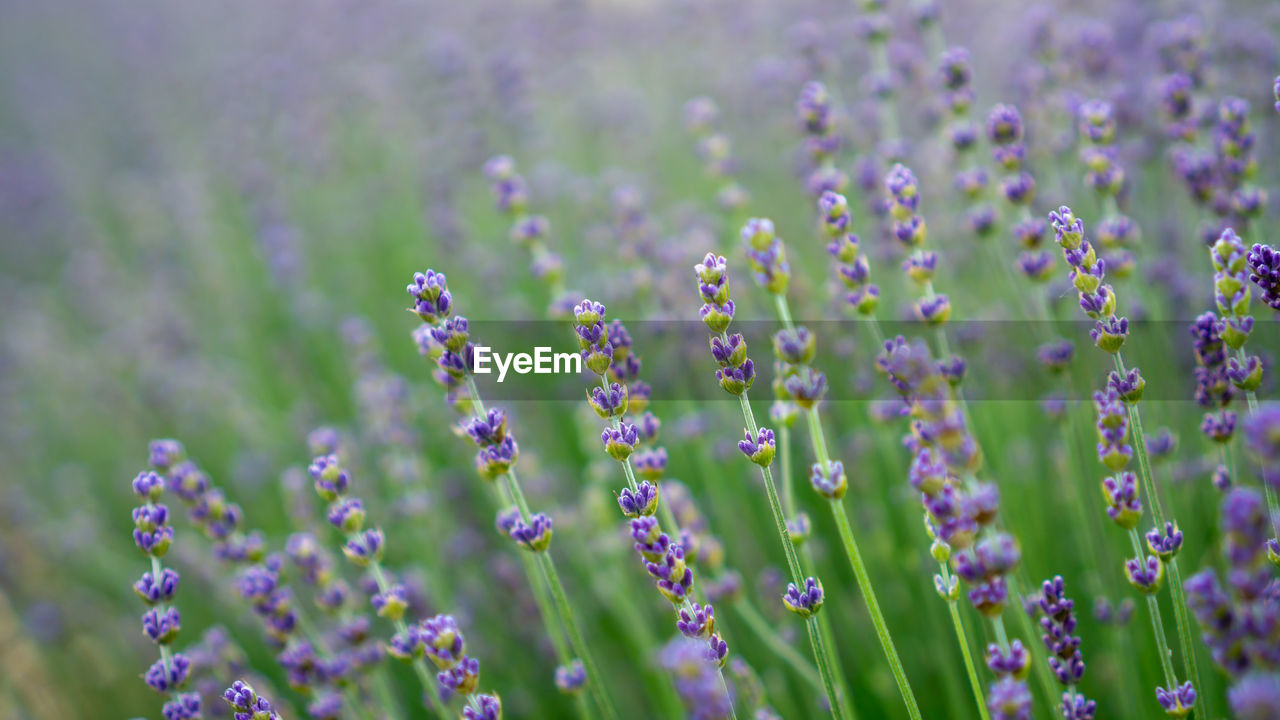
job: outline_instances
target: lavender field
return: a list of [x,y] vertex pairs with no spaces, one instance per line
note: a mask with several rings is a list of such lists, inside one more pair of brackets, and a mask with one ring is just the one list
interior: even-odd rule
[[787,718],[1280,720],[1280,5],[1264,0],[994,0],[526,0],[522,2],[0,0],[0,719],[130,718],[271,720]]

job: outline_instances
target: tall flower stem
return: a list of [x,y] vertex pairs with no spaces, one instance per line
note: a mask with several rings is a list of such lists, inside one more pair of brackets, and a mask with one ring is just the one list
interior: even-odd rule
[[[834,717],[841,718],[845,716],[842,699],[838,691],[830,657],[831,650],[827,645],[818,624],[818,615],[810,615],[806,620],[809,637],[831,708]],[[798,587],[802,587],[804,576],[795,547],[788,530],[777,490],[769,466],[760,465],[765,484],[771,511],[793,580]],[[738,396],[749,434],[753,438],[758,435],[758,428],[746,392]]]
[[[426,659],[422,657],[415,657],[412,661],[414,670],[431,702],[433,714],[439,717],[443,717],[444,705],[441,699],[436,679],[426,664]],[[390,585],[381,562],[375,559],[371,559],[368,566],[380,593],[386,593],[390,589]],[[397,633],[407,633],[407,625],[402,618],[396,618],[393,623]]]
[[746,598],[735,601],[733,606],[742,619],[764,642],[774,652],[802,678],[816,690],[825,692],[824,680],[814,666],[795,647],[780,636],[770,627],[770,623]]
[[[947,603],[949,612],[961,651],[969,681],[981,720],[990,720],[989,712],[986,705],[982,684],[977,674],[963,622],[955,599],[948,599]],[[940,575],[946,583],[950,583],[950,573],[946,563],[939,562]]]
[[[1189,619],[1181,575],[1177,563],[1177,557],[1169,558],[1167,565],[1170,571],[1170,591],[1178,632],[1180,649],[1194,687],[1200,689],[1196,699],[1196,708],[1201,717],[1205,717],[1204,702],[1204,686],[1201,682],[1193,642],[1192,626]],[[1141,474],[1146,491],[1152,498],[1151,502],[1158,528],[1163,528],[1166,522],[1165,515],[1153,476],[1147,452],[1140,412],[1136,404],[1125,402],[1133,429],[1135,452],[1138,456]],[[1123,377],[1127,372],[1120,352],[1113,355],[1117,372]],[[1153,617],[1159,618],[1159,610],[1154,598],[1148,596],[1149,605],[1153,608]],[[1158,644],[1165,644],[1162,628],[1157,637]],[[1137,548],[1137,557],[1142,557],[1140,544]],[[1136,540],[1136,531],[1131,531],[1132,539]],[[1161,647],[1161,653],[1167,652],[1167,647]]]
[[[856,720],[858,716],[856,708],[849,700],[852,696],[845,680],[846,676],[839,655],[837,642],[829,614],[821,613],[817,616],[820,631],[825,646],[831,650],[829,660],[834,674],[838,682],[837,687],[845,704],[846,712],[852,720]],[[779,426],[778,437],[779,457],[783,487],[781,500],[785,517],[794,517],[795,507],[791,460],[791,438],[789,425],[784,423]],[[816,573],[816,563],[810,545],[806,542],[800,546],[801,572]]]
[[[679,526],[667,502],[659,502],[658,511],[663,520],[657,524],[659,532],[663,532],[664,523],[674,533],[673,537],[679,537]],[[621,461],[628,486],[634,491],[638,486],[630,459],[626,458]],[[722,668],[717,667],[716,672],[725,696],[731,698]],[[729,703],[730,720],[737,720],[736,710],[731,699]],[[685,597],[683,601],[684,608],[692,613],[693,609],[689,599]],[[621,418],[614,417],[613,424],[615,429],[621,429]],[[602,385],[607,391],[608,385],[605,376],[601,375],[600,380]]]
[[[921,720],[922,716],[876,596],[871,580],[852,530],[845,508],[841,500],[833,499],[828,502],[841,539],[842,545],[869,611],[879,642],[888,661],[904,703],[912,720]],[[813,406],[805,413],[809,425],[811,442],[815,457],[824,472],[830,472],[831,462],[817,406]],[[774,295],[776,309],[785,328],[794,331],[794,324],[786,297],[780,293]]]
[[[581,657],[588,675],[588,686],[604,718],[617,719],[617,713],[612,699],[595,662],[594,656],[586,642],[568,601],[567,596],[553,560],[548,552],[535,553],[537,563],[572,646]],[[515,471],[512,467],[498,480],[519,511],[523,521],[528,522],[532,514]],[[479,417],[487,414],[483,401],[472,377],[466,375],[466,387]]]
[[[1172,664],[1171,651],[1166,640],[1161,612],[1154,594],[1145,594],[1153,631],[1157,645],[1158,653],[1165,680],[1169,687],[1178,687],[1176,673]],[[1143,552],[1141,543],[1136,530],[1131,529],[1129,533],[1131,544],[1137,556],[1142,557]]]
[[[845,552],[869,611],[880,644],[888,662],[909,715],[915,720],[921,720],[922,716],[881,609],[858,545],[852,531],[846,510],[841,500],[833,499],[828,502]],[[813,449],[818,462],[825,472],[829,472],[831,462],[816,405],[806,413],[810,430]]]

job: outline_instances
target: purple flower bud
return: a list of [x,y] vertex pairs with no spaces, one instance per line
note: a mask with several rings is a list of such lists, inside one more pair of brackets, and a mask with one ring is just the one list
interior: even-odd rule
[[149,466],[157,472],[167,474],[173,466],[185,459],[185,449],[179,441],[172,439],[159,439],[151,441],[149,448]]
[[134,584],[135,592],[149,605],[170,602],[175,594],[179,581],[179,576],[177,572],[165,567],[157,579],[151,572],[144,572],[140,579]]
[[403,585],[398,584],[390,587],[384,592],[377,593],[371,599],[371,604],[378,616],[394,620],[402,618],[409,604],[408,592]]
[[350,537],[343,547],[344,555],[353,563],[363,568],[374,561],[380,561],[384,550],[384,537],[381,529],[367,529]]
[[411,309],[425,322],[434,324],[438,320],[449,316],[452,305],[452,298],[447,288],[445,275],[429,269],[424,273],[415,273],[412,281],[406,288],[408,293],[413,299],[414,305]]
[[531,516],[527,525],[523,520],[517,519],[512,525],[510,531],[510,537],[523,548],[534,552],[543,552],[548,548],[553,534],[553,524],[551,519],[543,513],[538,513]]
[[162,715],[165,720],[198,720],[202,717],[201,696],[197,693],[184,693],[177,695],[171,700],[162,706]]
[[828,133],[831,129],[833,112],[833,105],[831,97],[823,83],[812,81],[804,85],[796,102],[795,109],[796,115],[805,131],[811,134],[819,135]]
[[667,451],[661,447],[637,451],[631,458],[635,473],[648,480],[656,481],[665,474],[668,460]]
[[617,500],[624,515],[629,518],[637,518],[643,516],[652,516],[656,511],[659,500],[659,490],[657,485],[643,480],[633,492],[630,488],[624,488],[620,493]]
[[826,378],[824,374],[809,367],[802,367],[796,373],[789,376],[784,382],[784,387],[789,397],[803,409],[810,409],[820,401],[825,394],[826,388]]
[[161,693],[165,693],[181,689],[185,684],[189,674],[191,664],[189,659],[181,653],[176,653],[171,656],[167,666],[164,660],[158,660],[149,667],[144,676],[145,682],[153,689]]
[[[1228,690],[1228,701],[1234,715],[1241,720],[1267,720],[1275,717],[1276,708],[1280,707],[1280,674],[1258,671],[1246,675]],[[1280,99],[1280,79],[1277,79],[1277,98]],[[1280,111],[1280,102],[1277,102],[1277,110]],[[1195,693],[1191,693],[1193,703]]]
[[707,638],[715,632],[715,624],[714,611],[711,603],[703,606],[693,602],[689,607],[680,609],[678,613],[677,627],[684,636],[691,638]]
[[989,669],[998,676],[1012,676],[1019,679],[1025,678],[1029,674],[1030,668],[1030,655],[1020,640],[1014,638],[1006,652],[996,643],[988,643],[986,661]]
[[323,499],[327,501],[334,501],[340,496],[346,493],[349,482],[349,476],[346,470],[342,468],[336,455],[317,456],[308,467],[308,471],[314,481],[316,492]]
[[1150,530],[1145,535],[1149,550],[1163,561],[1167,561],[1176,556],[1182,545],[1183,537],[1181,532],[1173,522],[1166,522],[1163,531],[1157,527]]
[[365,517],[365,512],[361,499],[352,497],[344,497],[333,503],[328,512],[328,520],[336,528],[347,534],[357,532],[362,528]]
[[793,329],[786,329],[780,330],[774,335],[773,340],[774,353],[780,360],[795,365],[807,364],[812,360],[816,350],[816,336],[804,326],[798,326]]
[[460,695],[470,695],[476,690],[479,680],[479,661],[471,657],[463,657],[451,667],[442,671],[437,674],[437,679],[441,686]]
[[1196,692],[1189,681],[1180,686],[1168,688],[1157,687],[1155,692],[1157,701],[1168,716],[1176,718],[1186,717],[1192,710],[1195,704]]
[[463,429],[477,446],[486,446],[499,443],[506,437],[506,416],[503,410],[496,408],[490,408],[483,417],[475,417],[462,424]]
[[1237,420],[1237,416],[1235,412],[1226,409],[1215,412],[1206,413],[1203,418],[1200,427],[1201,432],[1210,439],[1216,442],[1225,444],[1230,442],[1234,435]]
[[475,465],[478,473],[483,477],[489,479],[495,479],[508,472],[518,459],[519,449],[513,435],[507,434],[501,442],[480,448],[475,457]]
[[1138,557],[1125,560],[1125,572],[1130,583],[1142,593],[1150,595],[1158,591],[1162,583],[1164,572],[1162,564],[1153,556]]
[[585,667],[581,660],[575,658],[570,663],[558,666],[555,672],[555,682],[557,689],[566,694],[577,694],[585,687],[587,680]]
[[736,367],[742,365],[747,360],[747,347],[742,335],[734,333],[726,339],[719,335],[711,337],[709,342],[713,359],[722,367]]
[[740,395],[751,387],[754,381],[754,365],[751,359],[747,359],[739,367],[726,367],[716,370],[715,375],[721,386],[727,392],[734,395]]
[[[646,569],[656,580],[656,584],[660,592],[674,605],[681,605],[691,592],[693,583],[693,570],[686,565],[683,545],[668,542],[665,545],[665,552],[660,559],[646,562]],[[633,525],[641,520],[634,520]]]
[[155,472],[145,471],[138,474],[132,482],[133,491],[142,499],[146,501],[151,502],[159,498],[162,494],[165,488],[165,482],[163,477]]
[[601,440],[605,450],[609,455],[620,462],[626,461],[633,451],[635,446],[639,441],[639,434],[637,429],[632,423],[623,422],[616,428],[607,428],[602,431]]
[[1011,676],[1007,676],[992,684],[989,689],[987,699],[987,704],[991,714],[992,720],[1029,720],[1031,715],[1031,695],[1026,683]]
[[833,461],[828,468],[824,469],[819,463],[814,463],[811,469],[810,481],[815,491],[828,499],[837,500],[843,497],[848,487],[843,465],[840,461]]
[[142,617],[143,633],[157,645],[168,645],[176,636],[181,628],[180,615],[177,609],[171,606],[163,609],[157,608],[150,608]]
[[821,583],[815,577],[809,577],[805,579],[803,588],[799,588],[793,583],[789,583],[783,597],[783,604],[790,610],[803,618],[808,618],[817,613],[823,603],[824,597]]
[[754,439],[749,431],[745,431],[745,439],[738,442],[738,449],[754,463],[762,467],[769,467],[774,457],[776,449],[774,432],[767,428],[761,428]]
[[1137,481],[1133,473],[1126,472],[1119,475],[1106,477],[1102,482],[1102,486],[1104,497],[1108,505],[1107,513],[1116,524],[1125,529],[1133,529],[1141,519],[1142,507],[1138,496]]
[[601,387],[592,387],[587,390],[588,402],[598,415],[602,418],[620,417],[626,413],[628,406],[628,396],[627,387],[618,383],[609,383],[608,389]]
[[[463,708],[462,720],[501,720],[502,716],[501,699],[495,694],[480,694],[475,697],[475,706],[467,706]],[[560,678],[558,668],[556,677],[558,687]],[[585,673],[583,677],[585,683]]]

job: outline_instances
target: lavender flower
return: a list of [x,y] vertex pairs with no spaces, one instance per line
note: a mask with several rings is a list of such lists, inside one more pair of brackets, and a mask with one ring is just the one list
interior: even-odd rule
[[643,516],[651,516],[656,512],[659,499],[659,491],[657,485],[647,481],[641,481],[634,492],[626,487],[620,491],[617,500],[624,515],[629,518],[637,518]]
[[570,663],[556,667],[555,682],[557,689],[566,694],[577,694],[585,687],[587,679],[586,670],[581,660],[575,658]]
[[520,546],[533,552],[544,552],[549,546],[552,536],[552,520],[541,512],[530,516],[528,523],[518,519],[513,522],[510,531],[510,537]]
[[815,578],[809,577],[805,579],[803,589],[797,587],[795,583],[789,583],[783,598],[784,605],[790,610],[803,618],[807,618],[817,613],[823,603],[823,592],[821,583]]
[[1041,614],[1040,623],[1044,633],[1042,640],[1049,653],[1049,664],[1058,682],[1067,688],[1062,697],[1062,707],[1064,718],[1093,718],[1096,710],[1096,703],[1086,698],[1075,690],[1085,671],[1085,666],[1080,649],[1081,639],[1075,632],[1077,622],[1074,612],[1074,602],[1065,596],[1065,584],[1061,576],[1043,582],[1038,607]]
[[1194,707],[1196,694],[1190,682],[1186,682],[1182,686],[1167,688],[1158,687],[1155,692],[1157,700],[1168,716],[1176,718],[1186,717]]
[[738,442],[738,449],[754,463],[763,467],[769,467],[775,455],[775,437],[773,431],[767,428],[761,428],[754,439],[747,430],[745,439]]
[[225,692],[223,697],[233,711],[235,720],[280,720],[280,716],[274,711],[269,701],[264,697],[259,696],[247,683],[237,680]]
[[1246,258],[1249,270],[1249,280],[1257,286],[1261,293],[1260,298],[1262,302],[1280,313],[1280,252],[1268,245],[1254,243]]
[[[1228,691],[1228,701],[1235,716],[1241,720],[1273,720],[1276,716],[1276,708],[1280,707],[1280,673],[1255,672],[1245,676]],[[1280,78],[1277,82],[1277,97],[1280,98]],[[1280,101],[1276,107],[1280,112]]]

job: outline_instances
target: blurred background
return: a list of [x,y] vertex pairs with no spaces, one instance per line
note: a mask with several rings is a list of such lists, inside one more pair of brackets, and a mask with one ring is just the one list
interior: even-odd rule
[[[342,432],[356,486],[389,537],[388,564],[419,588],[414,612],[455,612],[510,717],[556,717],[570,708],[551,683],[549,653],[510,544],[493,533],[491,509],[476,500],[469,447],[452,436],[454,417],[412,340],[403,284],[427,266],[447,273],[460,312],[475,320],[542,320],[555,301],[495,209],[481,167],[493,154],[510,154],[528,183],[532,207],[552,220],[548,245],[563,258],[565,285],[602,301],[623,320],[697,319],[691,266],[714,247],[742,266],[734,235],[746,216],[772,216],[793,255],[792,301],[801,320],[840,320],[826,255],[815,231],[793,103],[803,82],[821,78],[840,101],[845,168],[875,145],[869,58],[856,2],[530,0],[525,2],[3,0],[0,4],[0,660],[0,718],[158,717],[159,702],[138,678],[156,652],[136,626],[141,607],[129,588],[147,562],[130,544],[130,478],[146,465],[148,439],[175,436],[277,550],[290,532],[312,528],[338,552],[301,470],[310,459],[306,434],[323,424]],[[1154,386],[1149,425],[1172,427],[1184,447],[1163,471],[1187,538],[1188,568],[1216,562],[1211,450],[1198,435],[1187,322],[1211,305],[1211,271],[1192,204],[1170,167],[1152,82],[1160,73],[1160,41],[1193,11],[1206,107],[1231,94],[1252,102],[1260,187],[1277,187],[1271,83],[1280,67],[1280,10],[1274,2],[1062,2],[1038,8],[1022,2],[939,2],[945,42],[971,49],[978,118],[995,102],[1019,103],[1025,117],[1064,115],[1085,96],[1114,101],[1130,180],[1121,204],[1143,230],[1135,276],[1118,291],[1152,339],[1132,352]],[[1147,623],[1094,620],[1088,608],[1133,596],[1120,570],[1126,539],[1104,519],[1091,456],[1085,478],[1066,476],[1057,433],[1014,374],[973,409],[1033,581],[1061,572],[1079,594],[1092,693],[1114,717],[1148,717],[1159,672]],[[848,502],[926,718],[974,715],[943,601],[939,601],[897,431],[869,422],[870,400],[887,394],[864,333],[836,324],[820,332],[825,367],[842,399],[829,412],[840,457],[857,468]],[[670,613],[622,541],[611,494],[623,478],[599,449],[579,400],[513,403],[529,494],[557,520],[555,552],[565,552],[569,589],[616,694],[640,717],[662,716],[651,696],[660,673],[597,585],[606,578],[632,590],[650,642],[670,634]],[[671,475],[687,484],[765,618],[808,656],[802,629],[777,602],[782,562],[755,472],[736,455],[738,408],[711,393],[673,393],[654,402],[672,456]],[[935,54],[908,3],[888,3],[896,105],[959,321],[1023,320],[967,231],[939,126]],[[220,626],[211,643],[270,686],[290,717],[305,716],[225,567],[195,530],[180,521],[171,564],[182,572],[183,645]],[[901,706],[825,514],[814,511],[816,548],[851,688],[864,718],[896,716]],[[1100,208],[1082,187],[1070,121],[1027,130],[1040,183],[1036,216],[1069,202],[1090,222]],[[724,633],[785,717],[821,717],[818,695],[728,612]],[[695,95],[714,99],[748,202],[724,207],[684,124],[684,104]],[[870,230],[886,321],[902,318],[897,255]],[[978,322],[965,351],[1035,369],[1034,347],[985,342]],[[772,310],[743,268],[733,286],[747,319],[770,320]],[[1081,484],[1087,527],[1058,515],[1063,484]],[[1273,318],[1261,307],[1256,341],[1270,363],[1277,343]],[[398,702],[408,707],[415,691],[411,671],[394,666]],[[1220,706],[1224,684],[1205,658],[1201,667]],[[687,380],[715,390],[709,358]],[[1257,226],[1275,242],[1275,203]],[[863,192],[852,189],[855,215],[869,217]],[[1096,535],[1096,556],[1080,551],[1083,534]],[[1080,401],[1101,376],[1080,377]],[[1057,289],[1065,318],[1075,301]],[[1085,419],[1075,432],[1092,447]]]

